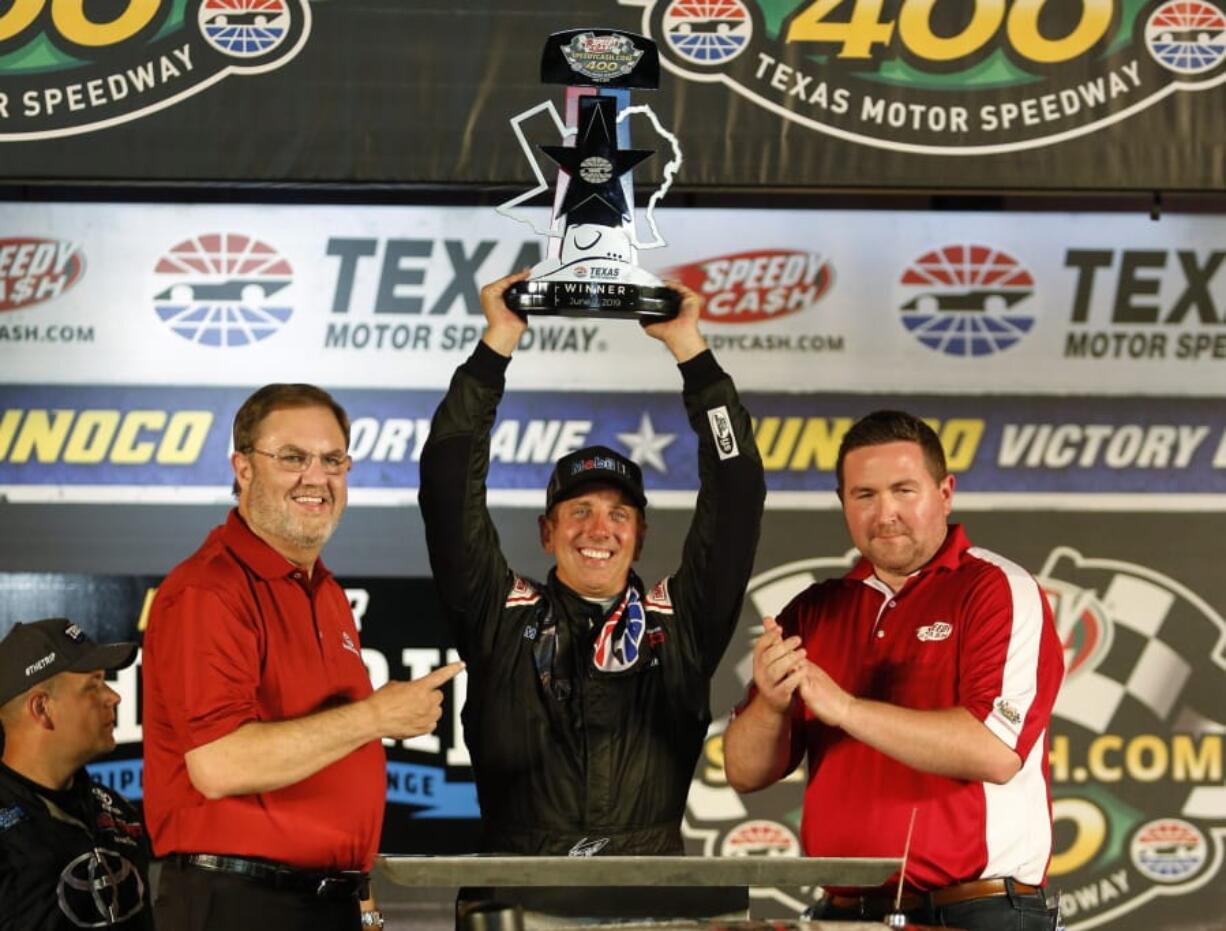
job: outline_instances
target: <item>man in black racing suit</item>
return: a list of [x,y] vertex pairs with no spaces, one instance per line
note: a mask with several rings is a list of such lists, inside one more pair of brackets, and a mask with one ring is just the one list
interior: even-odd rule
[[0,644],[0,931],[74,931],[81,928],[153,931],[147,876],[150,854],[148,841],[136,811],[120,794],[92,781],[83,764],[115,748],[114,732],[119,695],[105,683],[105,671],[124,668],[135,662],[136,643],[95,644],[80,627],[62,617],[14,625]]
[[486,285],[480,296],[488,325],[481,343],[457,371],[436,413],[421,459],[420,501],[433,572],[459,652],[468,665],[469,682],[463,722],[476,776],[486,850],[537,855],[681,854],[680,826],[692,776],[710,720],[708,685],[735,629],[757,542],[765,491],[763,472],[748,413],[697,330],[699,298],[685,288],[679,317],[645,327],[676,357],[684,382],[684,402],[699,445],[700,492],[678,571],[648,589],[632,570],[646,530],[641,474],[636,465],[607,447],[591,447],[562,457],[556,465],[540,525],[542,546],[557,563],[543,584],[509,569],[485,504],[490,438],[509,358],[527,324],[507,308],[502,294],[522,273]]

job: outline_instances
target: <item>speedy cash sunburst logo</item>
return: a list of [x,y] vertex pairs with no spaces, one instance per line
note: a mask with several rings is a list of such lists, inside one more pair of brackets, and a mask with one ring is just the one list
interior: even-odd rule
[[999,153],[1046,145],[1099,130],[1151,106],[1174,92],[1205,89],[1226,82],[1226,0],[853,0],[620,0],[621,4],[643,8],[643,31],[659,43],[663,66],[687,80],[723,83],[730,91],[790,121],[847,140],[903,152],[952,155]]
[[229,75],[252,74],[275,69],[289,61],[305,44],[311,27],[308,0],[120,0],[92,3],[81,0],[19,0],[0,4],[0,141],[51,138],[87,132],[138,118],[174,104],[201,91]]

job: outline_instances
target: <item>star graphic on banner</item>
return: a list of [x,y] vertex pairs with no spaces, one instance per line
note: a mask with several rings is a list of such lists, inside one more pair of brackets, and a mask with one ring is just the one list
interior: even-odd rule
[[588,96],[580,99],[576,144],[572,146],[545,145],[540,148],[570,176],[566,192],[559,214],[567,216],[569,224],[592,223],[608,226],[617,226],[631,215],[619,177],[653,154],[652,150],[618,149],[616,137],[616,102],[612,97]]
[[649,415],[645,411],[641,416],[637,433],[617,433],[617,439],[627,448],[629,457],[641,466],[650,465],[661,473],[667,473],[667,467],[662,451],[675,440],[677,434],[657,433]]

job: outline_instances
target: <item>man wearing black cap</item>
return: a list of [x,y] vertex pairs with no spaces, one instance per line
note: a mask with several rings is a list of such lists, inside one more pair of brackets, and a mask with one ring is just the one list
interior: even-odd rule
[[484,502],[491,434],[509,359],[527,325],[502,300],[506,289],[527,275],[521,272],[485,286],[480,295],[488,327],[471,357],[459,367],[436,414],[421,459],[421,503],[432,567],[456,643],[470,673],[463,723],[475,771],[487,850],[540,855],[682,854],[680,827],[691,778],[710,719],[709,684],[736,624],[758,537],[765,487],[749,415],[697,329],[699,298],[685,288],[678,318],[646,327],[647,334],[662,341],[680,365],[689,420],[698,438],[701,490],[678,570],[649,589],[631,570],[645,540],[645,498],[640,467],[613,449],[590,446],[559,459],[547,488],[545,513],[539,520],[541,546],[556,562],[545,583],[534,581],[508,568]]
[[0,723],[3,727],[3,754],[0,763],[0,928],[43,929],[114,928],[145,931],[153,928],[147,882],[149,846],[137,813],[119,794],[92,782],[83,764],[114,749],[115,709],[121,698],[105,681],[104,672],[128,667],[137,656],[135,643],[95,644],[77,625],[60,617],[16,625],[0,643]]

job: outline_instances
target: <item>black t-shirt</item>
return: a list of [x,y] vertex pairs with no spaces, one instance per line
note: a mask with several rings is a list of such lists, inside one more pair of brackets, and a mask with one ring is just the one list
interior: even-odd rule
[[81,927],[152,931],[151,893],[147,877],[150,854],[147,838],[135,810],[119,795],[91,780],[84,769],[77,772],[67,790],[49,790],[0,763],[0,931],[75,931]]

